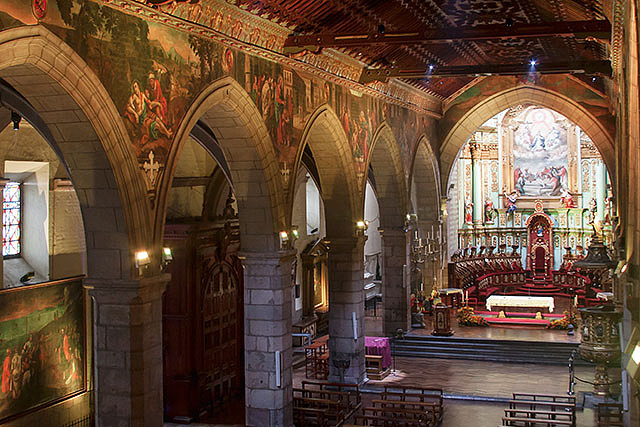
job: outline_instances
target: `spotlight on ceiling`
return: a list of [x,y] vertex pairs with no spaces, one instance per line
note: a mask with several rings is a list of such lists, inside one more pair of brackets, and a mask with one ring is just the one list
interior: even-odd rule
[[538,63],[536,59],[531,59],[529,62],[530,66],[535,67]]
[[428,68],[430,70],[428,71],[433,71],[434,67],[433,63],[432,65],[431,63]]

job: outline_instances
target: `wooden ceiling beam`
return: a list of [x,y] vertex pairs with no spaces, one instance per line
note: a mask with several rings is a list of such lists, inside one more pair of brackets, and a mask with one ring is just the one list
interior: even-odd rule
[[513,75],[525,75],[529,73],[550,74],[581,74],[611,77],[612,73],[611,63],[608,59],[598,61],[582,61],[547,63],[542,63],[532,66],[528,63],[506,64],[489,64],[454,66],[434,67],[431,71],[428,67],[420,69],[384,68],[363,70],[359,82],[364,84],[379,81],[387,82],[390,78],[413,79],[422,79],[450,77],[471,77]]
[[353,34],[334,34],[328,33],[322,34],[302,35],[292,34],[284,41],[284,53],[297,53],[304,50],[316,52],[326,47],[341,48],[377,45],[400,45],[450,43],[454,41],[473,41],[520,38],[559,37],[573,37],[581,39],[589,39],[609,41],[611,37],[611,24],[606,20],[588,20],[584,21],[572,21],[531,24],[527,23],[507,25],[502,24],[482,25],[471,27],[445,28],[411,32],[393,32],[387,33],[382,30],[377,32]]

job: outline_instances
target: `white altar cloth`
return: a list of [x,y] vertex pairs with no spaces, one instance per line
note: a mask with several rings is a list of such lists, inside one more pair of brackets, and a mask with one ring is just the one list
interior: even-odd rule
[[491,308],[495,306],[506,307],[547,307],[550,313],[554,311],[554,301],[553,297],[544,297],[522,296],[498,295],[492,295],[486,299],[486,308],[491,311]]

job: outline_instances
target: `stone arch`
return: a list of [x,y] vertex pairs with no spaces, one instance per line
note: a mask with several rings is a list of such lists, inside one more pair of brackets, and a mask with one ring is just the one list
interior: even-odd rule
[[355,221],[362,219],[363,197],[359,196],[357,175],[354,169],[352,156],[350,152],[347,137],[337,116],[330,106],[324,105],[319,107],[310,115],[303,132],[294,167],[295,172],[300,166],[304,149],[308,145],[312,152],[318,172],[321,193],[325,208],[327,232],[327,237],[353,236]]
[[[375,179],[377,196],[380,207],[381,223],[383,228],[404,226],[404,219],[409,207],[406,179],[401,153],[397,142],[391,129],[387,123],[382,123],[375,132],[369,152],[365,170],[373,169]],[[362,178],[361,189],[364,195],[367,178],[367,174]],[[364,196],[362,201],[364,204]]]
[[200,119],[212,131],[224,155],[230,171],[231,182],[238,205],[242,246],[245,251],[267,252],[279,249],[278,234],[279,230],[285,229],[284,203],[276,152],[266,127],[257,108],[245,90],[232,77],[224,77],[211,84],[195,99],[180,125],[167,160],[167,167],[160,184],[156,217],[155,237],[157,242],[161,242],[164,224],[168,190],[182,149],[194,126]]
[[[166,172],[161,179],[156,217],[155,238],[159,245],[162,240],[169,191],[181,152],[199,119],[213,133],[228,166],[230,179],[238,209],[242,264],[244,268],[244,287],[243,298],[244,308],[245,420],[247,425],[261,425],[268,421],[270,425],[292,425],[292,391],[291,288],[293,253],[280,244],[279,231],[286,228],[282,187],[275,148],[259,111],[245,90],[230,76],[215,81],[202,91],[192,103],[176,133],[175,141],[168,156]],[[280,372],[281,385],[277,388],[274,379],[277,373],[273,360],[280,354],[283,362]],[[273,379],[264,382],[265,375]]]
[[[440,149],[440,159],[443,176],[447,176],[447,180],[442,180],[442,185],[447,186],[452,168],[460,150],[464,144],[478,127],[496,114],[515,105],[529,103],[545,107],[558,112],[579,126],[590,138],[598,148],[611,175],[615,177],[615,155],[613,137],[607,131],[599,120],[578,103],[567,97],[554,91],[539,87],[527,86],[520,86],[503,91],[479,103],[467,112],[452,128],[445,137]],[[443,192],[447,189],[442,188]]]
[[65,43],[45,28],[39,25],[6,30],[0,33],[0,76],[30,102],[50,131],[57,144],[54,151],[62,154],[77,192],[83,216],[87,246],[87,266],[89,279],[128,279],[132,276],[131,262],[134,250],[148,247],[148,234],[151,229],[149,216],[150,208],[144,181],[135,159],[130,140],[113,102],[97,77],[84,61]]
[[[382,230],[382,242],[383,260],[382,267],[383,335],[391,336],[398,328],[408,330],[410,323],[409,290],[404,284],[404,270],[403,266],[408,264],[408,254],[407,235],[404,228],[406,215],[409,210],[408,194],[405,173],[399,146],[390,127],[386,123],[382,123],[374,134],[367,162],[367,171],[372,170],[375,179],[380,216],[380,223]],[[363,195],[366,190],[366,175],[362,184]]]
[[365,377],[364,339],[354,339],[352,316],[355,316],[357,327],[356,336],[364,337],[364,294],[363,290],[364,254],[364,236],[360,233],[356,233],[356,221],[363,219],[363,206],[362,195],[359,191],[358,179],[346,134],[335,112],[327,105],[321,105],[309,117],[304,130],[295,165],[296,176],[304,149],[308,145],[313,155],[319,176],[321,196],[324,204],[326,234],[330,247],[328,259],[329,287],[329,309],[328,313],[330,344],[329,379],[338,381],[341,377],[341,373],[334,361],[349,360],[349,367],[342,377],[344,381],[360,383]]
[[[409,179],[409,195],[414,211],[417,215],[419,221],[429,221],[434,222],[440,220],[440,205],[441,195],[440,170],[438,161],[427,138],[423,135],[419,139],[412,157]],[[419,192],[420,197],[416,197]]]

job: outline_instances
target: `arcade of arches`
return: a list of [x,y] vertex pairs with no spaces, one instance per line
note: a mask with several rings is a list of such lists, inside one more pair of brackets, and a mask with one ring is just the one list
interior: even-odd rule
[[[626,425],[637,425],[639,417],[640,291],[640,139],[637,0],[529,2],[419,2],[354,0],[317,2],[225,0],[0,0],[0,186],[3,190],[3,257],[0,267],[0,349],[3,355],[0,424],[46,425],[157,426],[167,422],[244,423],[251,426],[294,425],[294,390],[303,376],[378,387],[369,336],[392,337],[405,332],[418,341],[446,327],[433,320],[443,305],[471,305],[488,328],[454,326],[456,337],[480,336],[497,327],[514,341],[529,328],[544,339],[549,323],[563,316],[535,315],[543,303],[555,312],[600,305],[605,297],[620,312],[620,360],[611,364]],[[576,268],[591,246],[601,241],[611,262],[605,274]],[[576,347],[588,333],[579,327],[574,339],[555,334]],[[539,305],[508,311],[526,295]],[[337,35],[359,34],[360,41],[347,44]]]

